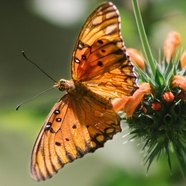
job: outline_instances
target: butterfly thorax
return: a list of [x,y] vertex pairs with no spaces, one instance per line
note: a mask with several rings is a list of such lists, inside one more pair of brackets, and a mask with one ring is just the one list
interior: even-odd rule
[[88,88],[82,82],[70,80],[61,79],[54,85],[61,91],[65,91],[70,95],[74,97],[78,100],[78,99],[82,99],[82,97],[87,97],[92,100],[96,102],[97,102],[97,104],[104,108],[112,108],[112,104],[110,103],[109,99],[106,98],[100,95],[95,93]]
[[71,80],[60,79],[57,83],[56,82],[54,86],[56,87],[61,91],[71,92],[71,91],[75,90],[75,86],[73,81]]

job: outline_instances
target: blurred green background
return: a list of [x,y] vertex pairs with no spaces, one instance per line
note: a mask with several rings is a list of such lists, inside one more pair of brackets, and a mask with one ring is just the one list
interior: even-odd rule
[[[130,137],[122,137],[128,133],[127,126],[123,125],[123,132],[117,135],[110,141],[106,143],[104,148],[100,149],[93,154],[87,154],[86,156],[67,165],[61,170],[53,178],[41,183],[34,182],[29,175],[29,168],[31,152],[34,142],[46,116],[54,104],[63,94],[55,89],[48,92],[21,107],[19,111],[15,111],[16,105],[52,86],[53,82],[32,65],[22,56],[21,51],[25,50],[26,55],[57,81],[62,78],[70,79],[70,61],[74,45],[82,25],[88,16],[102,1],[98,0],[30,0],[8,1],[0,0],[0,83],[1,87],[0,96],[0,185],[5,186],[33,186],[37,185],[44,186],[54,185],[73,186],[134,186],[138,185],[165,186],[177,186],[185,185],[173,154],[172,155],[173,170],[171,175],[166,161],[166,157],[162,156],[158,161],[153,163],[147,175],[146,168],[142,163],[144,154],[140,152],[142,145],[140,140],[123,144]],[[186,48],[186,12],[185,10],[186,4],[185,0],[139,0],[143,19],[154,57],[157,59],[162,56],[163,52],[159,55],[159,50],[162,50],[164,41],[168,32],[172,30],[178,31],[181,35],[182,41],[182,49]],[[126,46],[135,48],[142,51],[141,45],[134,18],[131,2],[130,0],[113,0],[112,2],[116,4],[121,14],[122,26],[122,35]]]

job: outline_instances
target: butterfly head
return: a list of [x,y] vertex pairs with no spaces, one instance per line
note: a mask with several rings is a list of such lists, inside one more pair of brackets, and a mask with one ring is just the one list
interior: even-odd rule
[[71,80],[60,79],[57,83],[56,82],[54,86],[58,88],[60,91],[64,91],[64,90],[68,92],[70,92],[70,91],[75,89],[75,87],[73,81]]

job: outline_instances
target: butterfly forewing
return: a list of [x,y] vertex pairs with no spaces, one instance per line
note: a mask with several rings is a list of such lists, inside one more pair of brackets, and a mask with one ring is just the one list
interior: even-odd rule
[[96,9],[93,13],[87,20],[78,38],[75,48],[72,60],[72,78],[76,81],[80,81],[87,85],[90,89],[104,96],[111,97],[111,98],[127,96],[133,94],[138,87],[136,81],[136,76],[134,72],[134,67],[126,51],[120,32],[120,20],[119,13],[116,7],[111,3],[105,3]]
[[114,69],[120,66],[126,59],[126,57],[123,52],[124,48],[122,39],[120,33],[120,22],[119,13],[116,7],[111,3],[106,3],[99,6],[92,14],[87,20],[81,31],[81,32],[76,43],[72,59],[72,79],[80,81],[87,81],[98,75],[102,74],[106,72]]
[[[88,18],[83,26],[83,27],[79,35],[78,39],[76,43],[74,52],[76,52],[76,49],[79,48],[79,43],[84,43],[85,45],[92,46],[93,43],[101,37],[104,36],[109,35],[109,29],[110,27],[110,32],[115,29],[116,32],[114,33],[117,34],[116,31],[120,30],[119,25],[120,27],[119,13],[116,7],[110,2],[102,4],[95,10],[94,11]],[[114,28],[114,29],[111,29],[111,26],[115,27]]]

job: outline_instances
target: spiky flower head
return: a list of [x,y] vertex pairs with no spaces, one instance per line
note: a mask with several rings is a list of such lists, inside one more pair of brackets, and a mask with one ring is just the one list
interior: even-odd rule
[[175,52],[178,45],[180,45],[180,35],[175,31],[169,32],[164,44],[164,58],[159,61],[154,60],[153,64],[154,72],[148,62],[143,57],[139,52],[134,49],[128,49],[128,52],[132,60],[136,65],[136,69],[139,79],[139,88],[132,96],[120,99],[114,100],[113,103],[115,111],[123,110],[126,115],[126,121],[131,131],[132,139],[137,137],[142,138],[144,145],[143,150],[146,149],[145,161],[148,165],[147,168],[148,170],[153,160],[165,152],[166,154],[169,166],[171,169],[170,151],[170,147],[173,148],[182,165],[185,164],[186,144],[186,67],[186,51],[184,51],[180,58]]

